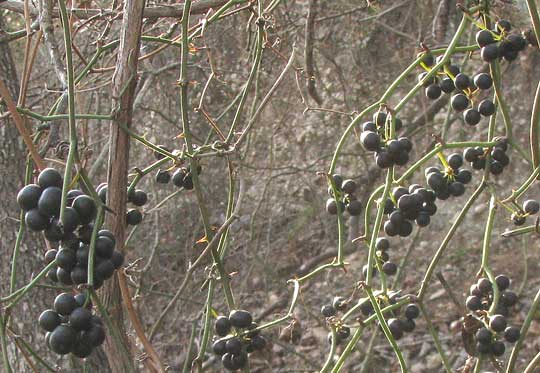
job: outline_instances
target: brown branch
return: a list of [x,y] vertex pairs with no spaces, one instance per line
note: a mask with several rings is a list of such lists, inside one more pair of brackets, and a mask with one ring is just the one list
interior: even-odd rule
[[[150,7],[144,8],[144,12],[143,17],[151,19],[160,18],[182,18],[184,3],[171,5]],[[80,19],[86,19],[98,16],[117,18],[118,12],[108,9],[74,8],[70,10],[71,14]],[[191,14],[204,14],[208,9],[218,7],[228,2],[225,0],[202,0],[193,4],[191,8]],[[4,9],[23,14],[24,12],[23,2],[12,0],[8,0],[0,3],[0,9]],[[30,15],[34,16],[38,16],[38,11],[34,6],[29,6]],[[55,8],[52,12],[52,18],[59,18],[59,10]]]
[[35,147],[28,131],[24,123],[23,119],[18,112],[15,104],[3,79],[0,79],[0,95],[3,99],[10,113],[14,120],[16,126],[19,133],[22,137],[29,152],[38,170],[43,170],[46,166],[44,161],[37,151]]
[[118,279],[122,297],[124,305],[126,306],[127,313],[138,337],[142,344],[144,349],[154,364],[157,372],[164,372],[165,368],[163,365],[159,356],[152,345],[147,338],[138,316],[133,306],[128,286],[126,280],[125,273],[122,271],[118,273]]
[[315,82],[314,72],[313,49],[314,28],[316,12],[315,7],[317,3],[317,0],[310,0],[309,5],[306,23],[305,32],[305,67],[308,80],[307,81],[307,90],[309,95],[319,106],[322,104],[322,100],[316,89]]

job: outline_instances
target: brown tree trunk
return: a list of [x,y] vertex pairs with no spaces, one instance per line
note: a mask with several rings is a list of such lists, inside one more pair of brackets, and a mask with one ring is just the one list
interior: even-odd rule
[[[125,238],[125,223],[127,192],[127,180],[129,160],[130,137],[120,126],[131,127],[133,104],[137,82],[137,62],[139,54],[144,1],[136,0],[127,0],[124,5],[123,16],[123,23],[117,62],[117,67],[113,79],[113,86],[112,90],[114,119],[111,124],[110,135],[107,205],[115,212],[107,215],[106,224],[116,236],[120,251],[124,251],[123,243]],[[107,283],[100,295],[110,314],[115,327],[121,340],[114,340],[110,334],[107,338],[105,350],[112,372],[129,372],[134,370],[131,349],[124,329],[122,304],[117,276]]]

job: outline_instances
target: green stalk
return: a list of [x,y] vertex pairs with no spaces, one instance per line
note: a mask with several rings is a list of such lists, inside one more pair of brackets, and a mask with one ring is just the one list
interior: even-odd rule
[[[494,275],[493,275],[488,263],[489,259],[489,252],[494,221],[495,215],[497,208],[496,197],[492,193],[490,200],[488,216],[486,223],[486,225],[483,242],[481,268],[486,274],[489,280],[492,284],[496,284]],[[498,286],[493,286],[493,300],[491,306],[489,310],[489,314],[492,315],[496,309],[499,299],[499,291]]]
[[445,353],[438,337],[438,334],[433,325],[430,318],[427,313],[422,301],[418,301],[417,304],[421,311],[423,317],[427,324],[428,330],[432,337],[436,348],[438,353],[441,358],[444,368],[447,373],[452,373],[452,369],[449,363]]
[[64,42],[66,53],[66,65],[68,85],[68,112],[69,142],[69,150],[64,173],[60,214],[60,225],[64,222],[65,211],[67,204],[67,193],[71,180],[71,172],[77,151],[77,136],[76,129],[75,106],[75,90],[72,49],[71,34],[70,26],[65,1],[63,0],[58,0],[59,7],[64,35]]

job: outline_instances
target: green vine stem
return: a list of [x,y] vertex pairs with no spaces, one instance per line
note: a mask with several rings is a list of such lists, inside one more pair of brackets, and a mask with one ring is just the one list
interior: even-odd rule
[[1,342],[2,354],[2,358],[4,365],[4,369],[5,369],[7,373],[11,373],[12,369],[9,358],[7,346],[7,337],[6,333],[7,325],[7,321],[1,314],[0,316],[0,334]]
[[327,358],[323,366],[320,371],[320,373],[325,373],[329,372],[329,370],[335,355],[337,343],[337,336],[336,327],[332,325],[331,326],[331,345],[329,353]]
[[98,235],[99,230],[100,230],[104,220],[104,210],[102,206],[98,204],[98,209],[91,236],[88,258],[87,274],[87,278],[88,286],[93,287],[94,283],[94,276],[95,254],[95,247]]
[[540,174],[540,165],[536,167],[532,173],[522,185],[517,189],[512,191],[512,194],[501,202],[504,203],[516,201],[518,199],[525,193]]
[[[493,228],[494,220],[497,208],[496,197],[492,194],[490,199],[488,215],[484,236],[482,250],[482,255],[481,268],[486,274],[489,280],[492,284],[496,284],[494,276],[489,266],[489,254],[490,250],[491,238]],[[499,291],[497,286],[493,286],[493,298],[491,306],[489,310],[489,313],[491,316],[496,309],[499,299]]]
[[501,234],[502,237],[511,237],[520,235],[534,232],[538,233],[538,225],[536,224],[512,230],[510,230],[506,231]]
[[455,233],[465,217],[469,210],[485,188],[486,184],[483,180],[467,201],[457,216],[433,257],[423,278],[418,294],[419,301],[422,301],[426,294],[429,283],[433,275],[433,273],[439,261],[444,253]]
[[417,304],[420,309],[422,316],[426,322],[430,335],[431,335],[438,353],[441,358],[444,368],[447,373],[452,373],[452,369],[449,363],[445,353],[438,337],[438,334],[434,327],[430,318],[422,301],[418,301]]
[[73,63],[72,48],[70,24],[67,13],[66,5],[64,0],[58,0],[58,1],[64,36],[64,42],[66,54],[66,63],[68,90],[68,117],[69,139],[69,149],[64,174],[60,212],[60,225],[64,222],[65,211],[67,204],[67,194],[69,186],[71,182],[71,172],[77,152],[77,137],[75,111],[75,88]]
[[6,312],[15,306],[24,296],[29,291],[36,286],[39,281],[46,275],[48,271],[56,265],[56,260],[54,260],[46,266],[34,279],[25,286],[14,293],[13,293],[6,297],[1,299],[0,301],[3,302],[10,300],[14,298],[5,308]]
[[[193,153],[193,147],[188,114],[188,90],[189,82],[187,76],[187,66],[189,50],[188,35],[189,18],[191,7],[191,0],[186,0],[184,4],[184,9],[181,23],[182,33],[182,45],[180,75],[179,83],[180,85],[180,107],[184,136],[186,146],[189,153]],[[208,212],[201,189],[198,172],[198,160],[193,156],[190,160],[191,173],[195,192],[197,199],[200,213],[203,223],[206,238],[209,242],[212,237],[212,232],[209,220]],[[229,308],[234,310],[235,306],[234,299],[230,285],[229,277],[224,268],[218,252],[215,248],[212,248],[211,253],[216,266],[221,278],[222,285]]]

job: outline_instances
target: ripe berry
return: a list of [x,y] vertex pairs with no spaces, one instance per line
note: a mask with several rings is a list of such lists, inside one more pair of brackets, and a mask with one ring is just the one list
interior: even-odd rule
[[115,269],[118,269],[123,265],[124,261],[124,254],[118,250],[114,250],[113,253],[111,260]]
[[76,342],[71,353],[75,356],[81,358],[85,358],[89,356],[92,352],[93,350],[93,346],[86,340],[79,338]]
[[519,328],[510,326],[505,329],[504,333],[504,337],[507,342],[511,343],[515,343],[520,337],[520,330]]
[[479,105],[478,106],[478,111],[481,115],[486,116],[490,116],[494,114],[496,109],[494,104],[490,99],[486,99],[482,101],[481,101]]
[[33,231],[42,231],[48,227],[49,223],[49,219],[46,215],[41,214],[37,208],[28,211],[25,215],[25,223],[28,228]]
[[226,345],[225,347],[227,352],[231,354],[241,354],[243,345],[241,341],[238,337],[233,337],[228,340],[227,339]]
[[461,169],[455,177],[455,180],[464,184],[468,184],[472,179],[472,174],[469,170]]
[[443,78],[439,84],[441,91],[448,94],[453,92],[455,90],[455,86],[454,82],[451,78],[445,77],[447,78]]
[[399,228],[399,230],[398,234],[402,237],[406,237],[410,235],[412,232],[413,228],[412,223],[406,220],[403,223]]
[[501,274],[495,278],[495,280],[499,291],[503,291],[507,289],[510,285],[510,280],[508,276]]
[[380,151],[375,154],[375,160],[378,167],[384,169],[391,167],[393,162],[392,158],[388,152],[384,151]]
[[460,90],[464,90],[470,87],[471,83],[470,79],[467,75],[463,73],[459,73],[459,74],[455,76],[455,78],[454,83],[456,88]]
[[73,283],[75,284],[79,284],[86,283],[87,281],[87,269],[84,267],[77,266],[71,270],[70,277]]
[[512,292],[513,291],[506,290],[501,293],[501,297],[500,300],[503,305],[507,307],[511,307],[515,305],[518,301],[518,297],[516,293]]
[[136,206],[142,206],[146,204],[148,200],[148,196],[147,195],[144,191],[140,190],[137,189],[128,195],[128,201],[132,203]]
[[501,31],[505,30],[503,31],[509,32],[511,29],[511,24],[508,20],[504,20],[504,19],[496,22],[495,26],[495,30]]
[[419,307],[415,304],[411,303],[412,304],[407,305],[405,309],[405,314],[406,318],[411,319],[415,319],[420,315],[420,311]]
[[88,309],[81,307],[76,307],[72,312],[69,317],[69,324],[75,329],[79,331],[85,330],[89,330],[91,327],[91,320],[92,314]]
[[62,188],[63,184],[63,179],[61,174],[56,170],[52,168],[46,168],[39,173],[37,182],[40,187],[44,189],[49,187],[53,187]]
[[499,56],[499,49],[497,45],[495,44],[490,44],[481,48],[481,57],[484,61],[489,63],[490,62],[495,61]]
[[50,217],[59,215],[62,195],[62,190],[57,187],[52,186],[43,190],[38,202],[38,209],[40,213],[44,215]]
[[71,271],[72,269],[75,265],[77,260],[75,252],[73,250],[61,248],[57,253],[56,258],[56,262],[58,266],[59,267],[67,271]]
[[507,325],[506,320],[504,316],[499,314],[498,314],[491,316],[489,323],[490,328],[494,331],[496,332],[500,332],[504,331]]
[[107,194],[108,188],[107,184],[104,184],[100,189],[99,186],[96,190],[98,196],[102,202],[103,203],[105,204],[107,199]]
[[448,157],[447,161],[451,168],[452,168],[455,170],[459,169],[463,164],[463,157],[460,155],[462,154],[454,153]]
[[477,44],[481,47],[483,47],[489,44],[491,44],[495,42],[494,38],[492,34],[489,30],[481,30],[477,32],[476,36],[476,40]]
[[54,303],[54,307],[55,311],[62,315],[68,315],[78,306],[73,295],[68,293],[61,293],[55,298]]
[[482,305],[481,299],[479,297],[475,296],[469,296],[466,301],[466,306],[469,310],[474,311],[481,309]]
[[84,194],[81,190],[75,189],[71,190],[69,190],[66,195],[67,201],[68,206],[71,206],[74,199],[79,196]]
[[380,127],[385,125],[387,118],[387,114],[383,112],[379,111],[373,114],[373,123],[374,121],[376,125]]
[[126,214],[126,223],[129,225],[137,225],[142,222],[142,214],[139,210],[135,209],[130,209]]
[[514,225],[519,226],[524,224],[526,220],[525,216],[520,215],[515,213],[514,212],[511,216],[511,219]]
[[216,355],[221,356],[225,354],[227,352],[226,347],[226,340],[222,339],[217,339],[212,345],[212,350]]
[[469,99],[463,94],[455,94],[451,99],[451,105],[454,110],[460,112],[466,109],[469,105]]
[[458,66],[454,65],[448,65],[446,66],[445,67],[445,72],[446,72],[448,76],[454,77],[458,75],[460,73],[460,69]]
[[340,207],[339,212],[343,212],[345,206],[344,205],[342,201],[340,201],[336,202],[336,200],[332,198],[331,198],[326,201],[326,205],[325,207],[327,212],[332,215],[336,215],[338,212],[338,202]]
[[57,254],[57,250],[53,249],[52,249],[50,250],[49,250],[45,253],[44,258],[45,264],[49,264],[50,263],[55,259]]
[[42,192],[42,188],[38,185],[34,184],[29,184],[22,188],[19,192],[17,196],[17,202],[20,208],[25,211],[28,211],[37,207],[38,203],[40,197]]
[[42,312],[39,317],[38,322],[40,326],[41,327],[45,330],[51,332],[58,326],[59,326],[61,322],[60,317],[57,312],[51,309],[49,309]]
[[336,313],[336,309],[331,305],[323,305],[321,309],[321,314],[325,317],[330,317],[335,315]]
[[338,337],[338,339],[343,340],[347,339],[350,335],[350,328],[346,326],[342,326],[336,330]]
[[486,278],[480,278],[477,283],[479,289],[482,293],[482,294],[486,295],[490,292],[492,291],[492,285],[490,281]]
[[160,184],[167,184],[171,180],[171,176],[169,172],[166,170],[158,170],[155,177],[156,182]]
[[445,186],[445,181],[442,175],[434,172],[427,175],[427,182],[430,187],[435,191],[439,190]]
[[527,40],[523,37],[517,34],[513,34],[508,36],[506,40],[507,40],[510,50],[517,52],[524,50],[527,46]]
[[534,200],[526,200],[523,204],[523,210],[527,213],[532,215],[538,213],[539,210],[540,212],[540,205],[538,201]]
[[56,353],[62,355],[69,353],[72,349],[77,339],[77,334],[75,330],[71,327],[66,325],[59,325],[51,334],[49,340],[49,345],[52,350]]
[[504,168],[504,166],[499,162],[495,160],[492,160],[490,163],[490,172],[494,175],[498,175],[502,173]]
[[[81,333],[81,338],[83,338],[87,340],[91,345],[95,347],[99,346],[104,342],[105,338],[105,332],[102,325],[92,322],[92,325],[90,329]],[[92,320],[94,320],[94,316],[93,315]]]
[[465,190],[465,187],[461,182],[457,181],[453,181],[455,182],[451,182],[448,187],[448,190],[451,195],[455,197],[458,197],[464,194]]
[[383,237],[380,237],[376,239],[376,249],[379,250],[383,251],[389,249],[390,245],[390,244],[387,238]]
[[97,210],[94,200],[90,197],[86,195],[82,195],[74,199],[72,206],[77,212],[79,215],[81,224],[87,224],[91,222],[95,218]]
[[267,343],[265,338],[260,335],[254,336],[251,340],[250,344],[246,348],[248,352],[251,352],[264,349]]
[[421,58],[421,62],[425,64],[428,67],[434,66],[435,60],[432,54],[428,52],[424,52]]
[[484,327],[481,327],[476,333],[476,337],[477,341],[481,344],[488,345],[491,343],[492,339],[492,332],[488,329]]
[[366,150],[371,151],[376,151],[379,149],[380,145],[380,139],[379,135],[375,132],[367,131],[361,133],[360,141],[362,145]]
[[442,94],[442,90],[440,86],[437,84],[432,84],[425,88],[425,94],[429,99],[434,100],[438,99],[441,95]]
[[469,108],[471,109],[467,109],[464,113],[464,119],[465,123],[471,126],[475,126],[479,123],[481,119],[481,115],[479,111],[473,108]]
[[397,272],[397,265],[394,263],[387,261],[382,266],[382,270],[386,275],[391,276],[395,275]]
[[400,320],[399,320],[395,318],[392,318],[388,320],[388,326],[393,336],[396,340],[398,340],[403,336],[403,332]]
[[491,88],[493,83],[493,81],[490,75],[486,73],[479,73],[481,74],[477,74],[474,78],[474,85],[478,88],[482,90],[486,90]]
[[377,128],[376,124],[372,121],[369,121],[362,124],[362,131],[366,131],[377,132]]
[[111,260],[107,259],[108,260],[104,260],[98,264],[97,265],[94,270],[95,274],[98,279],[104,280],[108,279],[113,275],[115,268]]
[[92,303],[88,298],[88,302],[87,299],[88,297],[87,293],[80,293],[74,296],[74,297],[78,307],[84,307],[85,303],[86,304],[86,308],[90,310],[92,309]]
[[494,356],[501,356],[504,354],[505,350],[505,346],[503,342],[499,341],[496,341],[491,344],[491,351]]
[[353,200],[349,202],[346,207],[346,211],[352,216],[357,216],[361,214],[362,208],[363,207],[361,202],[358,200]]
[[252,322],[253,320],[251,315],[248,311],[242,310],[232,310],[229,315],[229,320],[232,326],[236,327],[237,328],[245,328],[249,326]]
[[109,238],[110,237],[102,236],[98,236],[96,240],[95,246],[96,254],[103,258],[104,258],[108,259],[112,257],[114,249],[114,241]]
[[80,223],[80,218],[78,214],[74,208],[70,207],[66,207],[64,215],[64,218],[62,222],[63,230],[63,232],[72,232],[77,228]]
[[215,325],[215,331],[217,335],[222,337],[227,335],[229,332],[231,328],[231,324],[227,316],[219,316],[216,318]]
[[406,137],[400,137],[398,140],[402,150],[406,152],[410,152],[412,149],[413,145],[411,141]]
[[184,185],[184,178],[186,177],[187,173],[185,170],[186,169],[179,169],[175,171],[172,176],[172,181],[175,186],[179,187],[183,187]]

